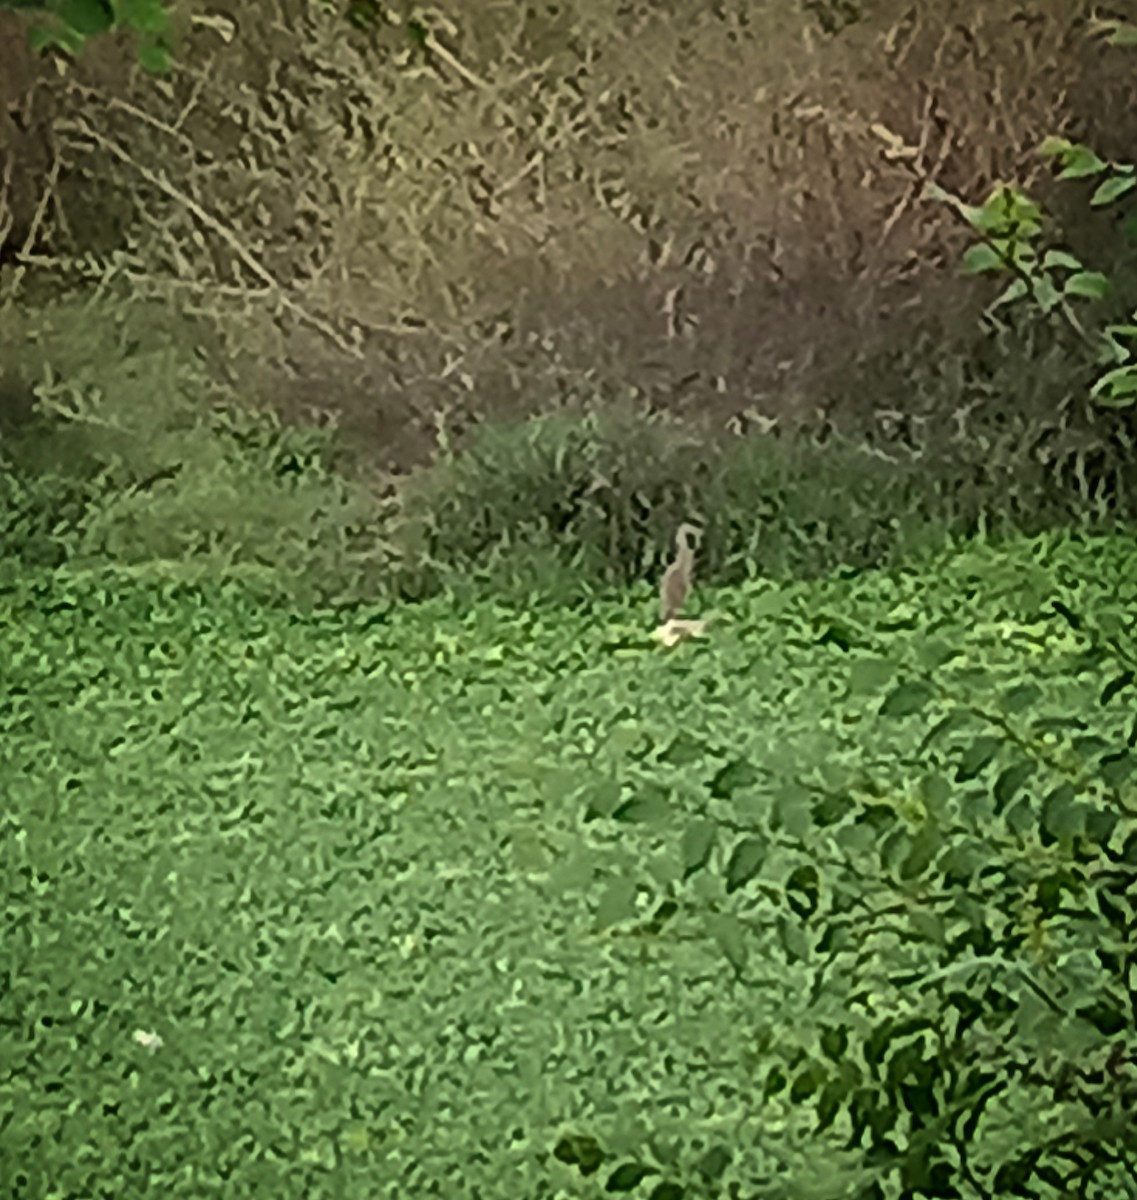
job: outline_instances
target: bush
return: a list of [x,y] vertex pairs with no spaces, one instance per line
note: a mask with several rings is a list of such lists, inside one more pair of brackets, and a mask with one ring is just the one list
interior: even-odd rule
[[569,410],[518,423],[482,426],[463,449],[443,452],[432,466],[405,481],[400,493],[400,516],[396,538],[408,564],[417,566],[424,587],[461,576],[502,581],[518,568],[519,553],[529,555],[541,548],[544,557],[562,577],[566,570],[591,583],[622,584],[640,576],[649,547],[668,537],[671,528],[689,515],[699,451],[693,437],[672,421],[644,416],[625,405],[602,410]]
[[340,476],[333,468],[334,430],[288,428],[270,413],[245,410],[215,384],[191,350],[193,330],[154,308],[122,300],[89,305],[71,298],[26,317],[3,387],[9,397],[27,397],[20,414],[11,414],[0,463],[0,493],[6,502],[0,553],[28,564],[90,566],[113,563],[135,569],[223,574],[234,571],[260,580],[272,589],[310,598],[367,595],[379,586],[384,561],[378,536],[383,503],[364,487]]
[[668,552],[678,523],[695,518],[707,529],[699,574],[726,583],[757,574],[776,577],[816,575],[844,565],[862,567],[893,561],[916,549],[941,542],[947,532],[974,521],[976,510],[957,503],[919,464],[895,462],[836,438],[825,444],[765,436],[727,440],[702,437],[663,417],[620,406],[610,409],[568,411],[520,423],[481,427],[464,448],[447,453],[403,485],[396,540],[405,564],[403,579],[412,590],[454,586],[456,579],[492,580],[508,590],[532,577],[531,559],[538,554],[566,596],[592,587],[623,586],[652,572],[660,552]]
[[538,596],[568,601],[654,576],[680,522],[695,519],[707,529],[699,561],[700,579],[725,584],[751,577],[801,577],[889,564],[975,530],[1037,529],[1074,511],[1045,488],[1015,488],[1014,426],[998,445],[925,447],[898,459],[839,436],[716,438],[624,402],[569,408],[525,422],[482,426],[459,450],[445,446],[432,465],[406,478],[393,496],[381,496],[339,466],[335,429],[286,427],[273,413],[253,411],[218,386],[192,351],[196,330],[153,306],[104,296],[95,304],[66,299],[24,316],[4,380],[10,427],[0,458],[5,517],[0,525],[0,553],[28,564],[91,567],[114,562],[135,571],[243,576],[271,592],[315,601],[386,596],[414,600],[445,590],[467,594],[488,589],[529,604]]

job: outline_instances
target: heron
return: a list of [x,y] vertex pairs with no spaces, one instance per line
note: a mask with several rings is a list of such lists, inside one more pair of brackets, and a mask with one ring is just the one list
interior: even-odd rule
[[660,590],[662,620],[665,624],[679,617],[689,592],[693,576],[695,547],[689,539],[701,537],[701,531],[698,527],[682,522],[676,533],[677,556],[668,567],[663,577]]

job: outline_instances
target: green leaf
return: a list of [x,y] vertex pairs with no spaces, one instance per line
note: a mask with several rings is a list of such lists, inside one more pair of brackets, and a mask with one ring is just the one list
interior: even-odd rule
[[1022,236],[1030,237],[1037,233],[1041,218],[1041,210],[1026,194],[1013,186],[1001,185],[994,189],[980,208],[966,211],[965,215],[974,228],[989,236],[1005,236],[1013,231]]
[[711,795],[719,799],[730,798],[735,791],[753,786],[760,781],[761,777],[756,767],[749,760],[738,758],[724,765],[716,774],[710,784]]
[[1012,714],[1020,713],[1036,705],[1043,697],[1044,693],[1036,684],[1028,682],[1016,685],[1008,690],[1002,698],[1002,706],[1005,713]]
[[1063,285],[1063,293],[1068,296],[1075,296],[1093,299],[1102,299],[1109,293],[1110,285],[1109,278],[1100,272],[1084,271],[1070,276]]
[[168,32],[170,26],[169,13],[164,0],[112,0],[117,23],[138,32],[160,35]]
[[1073,143],[1067,139],[1055,135],[1051,135],[1046,137],[1036,153],[1043,157],[1063,157],[1073,149]]
[[635,881],[627,876],[620,876],[610,881],[602,893],[598,902],[593,927],[599,932],[620,923],[634,919],[638,914],[636,902],[637,887]]
[[1109,164],[1088,147],[1079,143],[1070,147],[1062,157],[1063,169],[1058,175],[1058,179],[1075,179],[1096,175],[1108,169]]
[[910,681],[899,685],[890,692],[880,706],[879,715],[884,717],[897,718],[914,715],[922,710],[935,697],[931,687],[922,681]]
[[773,1065],[768,1072],[763,1089],[763,1097],[767,1099],[779,1093],[785,1089],[788,1083],[788,1079],[783,1069],[777,1065]]
[[419,20],[412,18],[406,22],[405,26],[408,36],[413,43],[420,48],[426,49],[430,35],[429,29]]
[[171,63],[170,58],[170,53],[167,47],[157,42],[140,42],[137,51],[138,60],[144,69],[155,75],[163,75],[169,72]]
[[1137,46],[1137,24],[1118,20],[1102,21],[1100,25],[1108,30],[1106,38],[1107,44],[1117,47],[1124,47],[1128,48]]
[[991,762],[995,758],[1002,746],[1001,740],[993,736],[980,736],[965,749],[955,775],[956,782],[967,782],[977,777]]
[[1066,251],[1058,249],[1052,249],[1047,251],[1043,258],[1042,265],[1044,269],[1066,269],[1072,271],[1082,271],[1084,267],[1081,261],[1073,255]]
[[618,806],[612,813],[612,819],[620,822],[641,824],[662,823],[672,816],[673,810],[668,791],[659,785],[647,784],[637,794]]
[[1131,174],[1120,174],[1103,181],[1094,192],[1090,201],[1091,205],[1097,207],[1108,205],[1137,187],[1137,177]]
[[814,824],[812,797],[807,788],[795,783],[790,783],[779,789],[774,799],[773,814],[773,828],[779,828],[792,838],[804,839],[812,831]]
[[1043,833],[1049,835],[1051,840],[1066,842],[1083,832],[1085,824],[1085,808],[1077,802],[1075,789],[1072,784],[1066,782],[1055,788],[1043,801],[1040,819],[1040,827]]
[[684,1200],[685,1194],[683,1187],[672,1181],[662,1181],[654,1187],[648,1196],[648,1200]]
[[1131,778],[1137,765],[1137,759],[1129,749],[1102,756],[1099,762],[1100,777],[1107,787],[1118,789],[1124,786]]
[[1026,759],[1005,768],[996,779],[993,791],[996,803],[996,813],[1001,813],[1014,798],[1017,793],[1035,771],[1035,764]]
[[900,824],[898,819],[894,817],[894,825],[890,832],[879,841],[878,850],[881,866],[886,871],[898,870],[900,865],[910,853],[913,839],[907,828]]
[[73,56],[79,55],[85,44],[85,38],[75,30],[61,24],[37,25],[30,28],[28,34],[28,44],[33,51],[40,52],[57,48]]
[[902,880],[907,881],[917,878],[929,868],[942,847],[942,838],[937,827],[929,823],[923,826],[912,840],[909,852],[900,866],[899,875]]
[[996,245],[996,249],[1000,250],[1013,266],[1028,274],[1033,274],[1038,266],[1038,257],[1037,250],[1029,241],[1021,240],[1009,240],[1005,249],[1000,245]]
[[842,1104],[847,1096],[849,1089],[848,1083],[843,1078],[829,1081],[822,1090],[816,1105],[817,1121],[815,1127],[815,1133],[821,1133],[830,1128],[841,1110]]
[[1106,327],[1106,331],[1112,338],[1126,338],[1137,339],[1137,325],[1121,323],[1123,324],[1113,324]]
[[820,882],[817,869],[811,865],[804,865],[795,869],[788,878],[785,885],[787,902],[798,918],[807,919],[815,913],[819,904]]
[[823,1087],[827,1080],[827,1073],[820,1063],[810,1063],[801,1071],[793,1081],[790,1091],[790,1098],[793,1103],[798,1104],[814,1095]]
[[738,977],[742,976],[748,960],[749,945],[747,931],[740,921],[731,914],[721,913],[706,913],[703,918],[704,926],[711,937],[719,946]]
[[1014,303],[1030,294],[1030,286],[1026,280],[1018,277],[1012,280],[989,307],[993,309]]
[[708,1182],[718,1181],[732,1161],[732,1152],[727,1146],[717,1145],[711,1147],[702,1157],[699,1161],[696,1168],[701,1176]]
[[1001,254],[989,243],[983,242],[971,246],[963,255],[962,262],[964,270],[970,274],[979,274],[1006,270],[1009,265]]
[[552,1153],[557,1160],[567,1165],[577,1166],[583,1175],[593,1175],[604,1160],[604,1153],[595,1138],[585,1135],[568,1134],[561,1138],[554,1147]]
[[1108,372],[1095,383],[1091,390],[1091,395],[1102,407],[1125,408],[1131,407],[1137,400],[1137,364],[1128,364]]
[[928,812],[937,817],[945,815],[953,793],[952,785],[945,777],[937,772],[927,772],[922,776],[919,786],[919,794]]
[[542,838],[538,830],[528,827],[519,827],[510,831],[509,838],[514,865],[524,873],[539,873],[548,869],[549,857]]
[[[933,911],[913,907],[908,916],[909,927],[915,936],[939,949],[945,946],[945,930],[943,918]],[[954,873],[956,878],[963,877],[964,887],[970,881],[971,873],[959,872],[956,862],[952,861],[947,864]],[[949,853],[948,858],[957,857],[954,847]],[[945,876],[949,873],[945,870]]]
[[67,25],[85,38],[95,36],[109,31],[114,26],[114,13],[109,3],[104,0],[57,0],[52,7],[57,16]]
[[656,1173],[652,1168],[637,1162],[626,1162],[618,1166],[609,1177],[605,1185],[605,1191],[612,1193],[625,1193],[631,1191],[650,1175]]
[[849,652],[857,642],[857,631],[847,623],[838,619],[826,617],[822,614],[820,618],[821,622],[820,631],[816,638],[816,644],[823,646],[828,645],[834,645],[843,652]]
[[781,616],[789,606],[792,596],[776,587],[761,594],[748,601],[748,615],[754,618],[775,618]]
[[768,849],[766,840],[755,837],[747,837],[740,840],[734,847],[729,858],[726,871],[726,889],[729,895],[753,879],[764,863]]
[[622,787],[617,780],[607,779],[589,785],[584,791],[585,811],[585,822],[600,818],[610,818],[620,806]]
[[1044,313],[1053,312],[1062,298],[1062,294],[1048,274],[1034,279],[1033,284],[1033,297],[1035,302]]
[[800,922],[781,913],[777,921],[778,937],[788,961],[792,964],[805,960],[809,954],[811,948],[810,939],[805,929]]
[[896,673],[896,664],[891,660],[879,657],[855,659],[849,669],[849,691],[851,695],[864,695],[877,693],[890,683]]
[[916,642],[917,658],[921,666],[930,671],[935,670],[960,656],[961,650],[944,639],[935,637],[927,638],[918,635]]
[[849,1032],[847,1028],[841,1025],[827,1025],[822,1028],[819,1040],[820,1047],[824,1056],[834,1062],[838,1062],[843,1058],[848,1048],[849,1040]]
[[348,22],[355,28],[361,31],[371,33],[383,23],[383,13],[378,0],[349,0],[346,15]]
[[714,821],[704,818],[698,818],[688,823],[682,838],[681,851],[683,878],[687,878],[707,865],[717,839],[718,826]]
[[685,730],[680,729],[660,754],[660,761],[672,766],[684,766],[703,761],[707,757],[708,749],[705,743]]

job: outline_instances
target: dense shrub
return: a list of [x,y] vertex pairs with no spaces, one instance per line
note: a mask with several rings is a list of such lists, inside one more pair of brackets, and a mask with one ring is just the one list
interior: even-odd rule
[[334,470],[334,430],[286,427],[273,413],[249,411],[217,387],[193,352],[193,328],[147,306],[126,302],[89,305],[68,299],[28,316],[5,363],[6,433],[0,456],[0,486],[4,501],[0,548],[8,559],[35,564],[89,566],[112,563],[138,570],[225,574],[236,570],[271,588],[314,597],[374,591],[383,559],[376,540],[382,500]]
[[707,529],[699,574],[723,583],[750,577],[809,577],[843,567],[859,568],[899,561],[911,553],[941,544],[947,535],[972,530],[985,518],[998,525],[1001,479],[983,491],[963,467],[891,458],[834,435],[822,444],[806,436],[709,437],[696,435],[669,419],[627,407],[563,412],[521,423],[480,428],[464,447],[445,453],[401,488],[401,512],[394,539],[407,565],[405,578],[428,590],[460,576],[504,584],[531,573],[522,564],[540,552],[551,582],[573,589],[622,585],[652,574],[681,520],[696,519]]
[[[995,440],[976,427],[973,442],[864,445],[838,434],[721,436],[604,396],[524,422],[480,426],[460,447],[444,444],[433,463],[382,494],[341,462],[335,428],[298,427],[244,404],[216,382],[194,351],[196,331],[161,308],[105,294],[95,301],[65,300],[30,311],[5,331],[11,348],[0,385],[4,399],[2,555],[26,563],[93,567],[112,562],[136,572],[240,574],[269,590],[319,600],[384,596],[417,599],[442,591],[495,591],[531,603],[538,596],[566,600],[653,577],[680,521],[695,519],[707,528],[698,566],[701,580],[728,583],[751,577],[802,577],[890,563],[976,530],[1037,530],[1080,515],[1099,520],[1111,512],[1086,481],[1085,462],[1061,453],[1061,427],[1049,471],[1039,461],[1044,434],[1032,437],[1009,417]],[[1122,495],[1126,475],[1117,464],[1111,495]]]

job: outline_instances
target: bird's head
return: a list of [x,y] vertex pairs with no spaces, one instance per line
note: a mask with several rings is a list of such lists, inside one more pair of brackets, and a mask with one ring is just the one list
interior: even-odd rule
[[676,535],[676,545],[680,548],[689,548],[689,544],[693,540],[694,544],[698,545],[703,535],[703,531],[700,527],[684,522],[678,528]]

